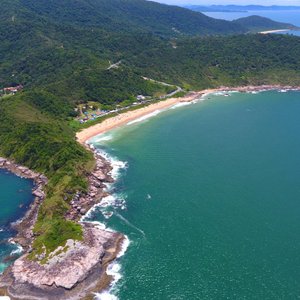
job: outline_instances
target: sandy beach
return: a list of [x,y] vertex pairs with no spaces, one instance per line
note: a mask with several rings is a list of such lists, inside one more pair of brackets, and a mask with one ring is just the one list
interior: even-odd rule
[[278,33],[283,32],[290,31],[290,29],[277,29],[279,30],[275,30],[263,31],[259,33],[261,34],[265,34]]
[[151,104],[145,107],[123,113],[120,114],[107,119],[100,123],[80,131],[76,134],[77,140],[82,144],[94,136],[100,134],[104,133],[108,131],[126,124],[134,120],[144,116],[152,113],[158,110],[166,109],[171,107],[181,102],[190,102],[199,98],[207,94],[212,93],[218,91],[218,89],[209,89],[190,93],[183,97],[177,98],[172,98]]
[[90,127],[77,132],[76,136],[78,143],[84,144],[91,138],[97,135],[105,133],[110,130],[120,127],[132,121],[159,110],[167,109],[181,102],[190,102],[212,93],[221,92],[237,91],[238,92],[253,92],[271,90],[278,90],[283,89],[290,90],[294,89],[299,90],[299,87],[286,86],[276,85],[263,85],[261,86],[251,86],[229,87],[221,87],[214,89],[207,89],[195,92],[192,92],[183,97],[177,98],[172,98],[151,104],[145,107],[119,114],[119,115],[109,118],[98,124],[94,125]]

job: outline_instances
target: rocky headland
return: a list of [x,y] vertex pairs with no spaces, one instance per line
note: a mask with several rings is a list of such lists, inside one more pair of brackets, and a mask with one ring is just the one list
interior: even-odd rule
[[24,250],[24,254],[16,260],[0,277],[0,295],[7,295],[12,299],[45,299],[49,300],[72,299],[93,299],[93,292],[98,292],[108,287],[112,279],[106,273],[106,269],[109,263],[116,259],[125,238],[122,234],[104,229],[98,225],[87,222],[80,222],[83,216],[96,204],[100,202],[102,198],[107,196],[106,183],[112,183],[113,179],[110,174],[113,169],[108,161],[91,148],[94,153],[96,162],[94,170],[88,176],[89,187],[87,193],[77,193],[70,203],[70,208],[65,217],[81,223],[83,230],[83,239],[80,241],[68,240],[66,244],[49,254],[46,262],[37,261],[29,259],[33,237],[33,228],[38,214],[39,206],[46,197],[45,190],[48,181],[45,175],[39,174],[6,159],[0,157],[0,167],[22,177],[31,179],[36,183],[32,193],[35,198],[23,219],[11,225],[16,229],[17,235],[11,240],[21,245]]
[[4,272],[0,282],[1,286],[5,288],[6,293],[13,299],[43,299],[47,300],[84,299],[93,298],[91,293],[98,291],[107,287],[112,279],[105,272],[109,263],[116,258],[124,238],[121,234],[104,230],[90,223],[83,223],[83,228],[84,234],[83,241],[78,241],[68,240],[65,246],[57,249],[52,254],[46,264],[41,264],[35,261],[28,259],[28,254],[24,255],[15,261],[13,265]]

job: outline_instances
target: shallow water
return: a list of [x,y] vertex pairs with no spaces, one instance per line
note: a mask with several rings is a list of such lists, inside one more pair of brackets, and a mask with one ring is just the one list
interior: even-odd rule
[[16,245],[14,245],[8,242],[8,239],[12,237],[14,233],[11,229],[11,222],[17,221],[19,219],[24,215],[30,204],[33,199],[31,192],[34,183],[30,180],[20,178],[9,172],[0,169],[0,201],[1,205],[0,216],[0,273],[12,262],[5,259],[10,255],[16,256],[16,255],[20,254],[20,248]]
[[114,214],[110,219],[105,219],[100,211],[94,213],[93,218],[116,230],[126,233],[131,241],[128,251],[120,260],[121,268],[118,272],[122,277],[111,292],[121,300],[138,299],[296,299],[300,297],[300,217],[300,138],[300,92],[281,93],[274,91],[254,95],[235,93],[231,97],[215,96],[196,104],[167,111],[143,122],[108,133],[112,139],[104,141],[97,145],[119,159],[128,163],[128,168],[118,170],[121,176],[114,188],[115,198],[126,199],[126,208],[118,206],[109,208]]

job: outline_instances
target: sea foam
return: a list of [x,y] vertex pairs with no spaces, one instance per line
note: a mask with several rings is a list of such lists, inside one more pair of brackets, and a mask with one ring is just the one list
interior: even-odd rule
[[153,117],[159,114],[163,111],[165,110],[155,110],[155,111],[146,115],[136,119],[132,121],[127,123],[127,125],[131,125],[137,123],[145,121],[152,117]]
[[96,152],[103,157],[109,162],[112,167],[110,174],[115,181],[119,178],[121,170],[123,170],[127,168],[128,166],[128,162],[124,161],[122,161],[104,151],[105,150],[100,149],[96,149]]
[[[122,269],[121,264],[117,261],[112,262],[108,267],[106,271],[107,275],[112,276],[113,280],[109,289],[100,293],[96,293],[95,295],[95,299],[100,300],[118,300],[118,297],[115,295],[118,291],[116,284],[122,278],[121,267]],[[117,256],[117,260],[118,259],[124,255],[128,248],[130,244],[130,242],[127,236],[125,234],[125,238],[121,246],[121,249]]]
[[101,134],[103,135],[99,135],[95,137],[95,138],[90,141],[93,143],[99,143],[109,141],[113,139],[113,135],[111,134]]
[[194,102],[192,101],[188,102],[180,102],[171,107],[171,109],[174,109],[189,105],[194,104]]
[[[100,228],[104,230],[114,232],[114,230],[110,228],[106,227],[106,225],[98,221],[93,221],[93,218],[96,212],[100,210],[103,215],[107,212],[106,208],[112,207],[115,209],[119,207],[123,208],[126,204],[124,195],[115,193],[108,196],[103,198],[99,203],[95,205],[81,218],[80,222],[89,222],[94,224]],[[109,289],[104,291],[100,293],[95,293],[95,299],[100,300],[118,300],[118,297],[114,295],[117,291],[116,283],[122,278],[121,269],[121,265],[118,261],[118,259],[124,255],[126,251],[129,246],[130,242],[127,236],[126,236],[117,255],[117,260],[113,262],[107,267],[106,273],[113,278],[112,282]],[[110,174],[115,181],[120,177],[121,171],[128,167],[128,162],[120,160],[101,149],[94,146],[93,143],[97,144],[103,142],[110,140],[113,138],[111,135],[103,136],[103,135],[90,140],[89,143],[90,147],[103,157],[109,162],[112,167]],[[106,184],[106,189],[109,193],[113,191],[114,183],[112,184]]]
[[16,255],[24,253],[23,252],[23,247],[21,245],[17,244],[14,243],[16,247],[16,249],[10,252],[12,253],[9,255]]

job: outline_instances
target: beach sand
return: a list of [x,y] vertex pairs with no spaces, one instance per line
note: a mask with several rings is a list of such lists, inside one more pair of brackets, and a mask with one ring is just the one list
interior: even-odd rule
[[109,118],[98,124],[94,125],[90,127],[77,132],[76,137],[78,142],[84,145],[88,140],[97,135],[105,133],[111,130],[124,125],[137,119],[152,113],[160,110],[167,109],[181,102],[190,102],[201,98],[212,93],[221,92],[228,92],[232,91],[243,92],[254,92],[272,90],[278,90],[282,89],[291,90],[300,90],[300,86],[292,87],[294,86],[271,85],[266,85],[256,86],[248,85],[250,86],[228,87],[221,87],[213,89],[207,89],[195,92],[192,92],[183,97],[177,98],[172,98],[151,104],[145,107],[130,111],[122,113],[116,116]]
[[290,31],[290,29],[279,29],[277,30],[273,30],[263,31],[259,33],[261,34],[266,34],[277,33]]
[[190,102],[199,98],[207,94],[212,93],[217,91],[217,89],[208,89],[197,92],[193,92],[183,97],[177,98],[169,98],[169,99],[154,103],[144,107],[131,111],[125,112],[107,119],[100,123],[80,131],[76,135],[78,143],[84,144],[88,140],[94,136],[104,133],[108,131],[126,124],[134,120],[144,116],[152,113],[158,110],[161,110],[169,108],[181,102]]

